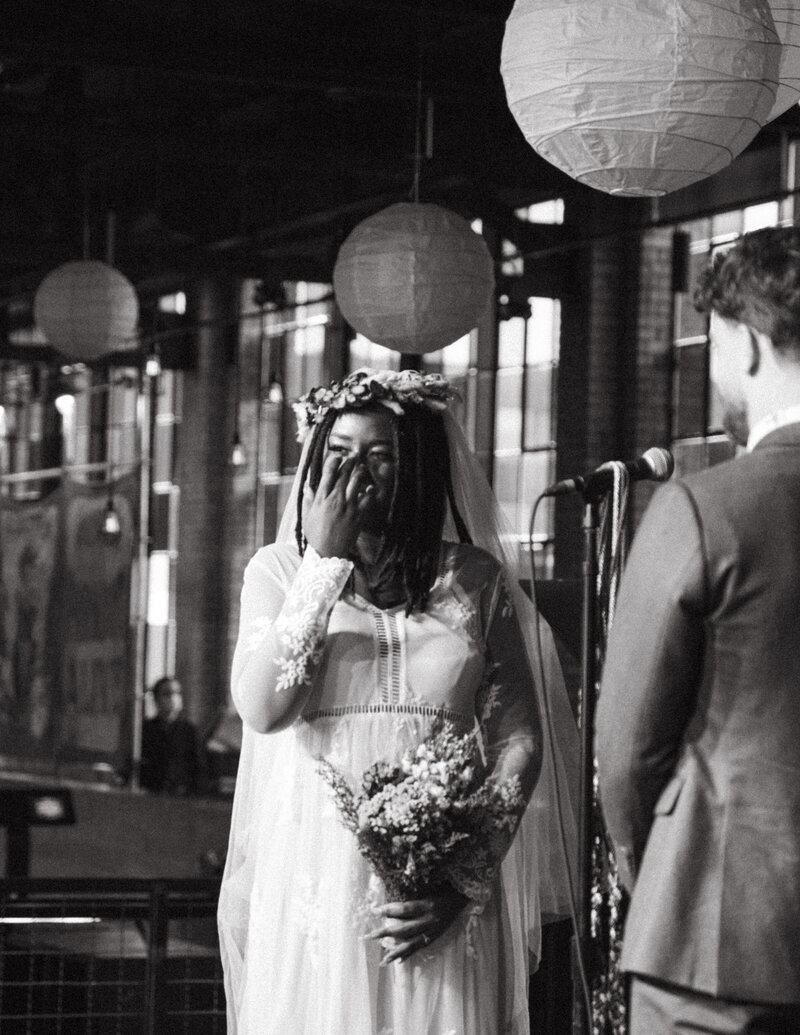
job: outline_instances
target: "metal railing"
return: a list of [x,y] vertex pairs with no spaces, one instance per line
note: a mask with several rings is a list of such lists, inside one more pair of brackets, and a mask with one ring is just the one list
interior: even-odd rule
[[4,1035],[225,1035],[225,1005],[215,919],[219,883],[214,880],[17,879],[0,882],[0,1032]]

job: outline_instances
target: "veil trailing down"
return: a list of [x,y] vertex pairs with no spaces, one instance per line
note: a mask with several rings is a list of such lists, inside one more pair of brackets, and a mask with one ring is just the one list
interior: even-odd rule
[[[534,609],[512,575],[514,539],[504,534],[496,500],[455,419],[439,402],[449,451],[452,497],[445,522],[439,572],[423,614],[404,614],[400,608],[381,610],[351,592],[338,558],[301,557],[295,538],[299,493],[311,442],[308,436],[275,544],[256,553],[245,573],[239,635],[231,673],[234,698],[245,719],[228,852],[219,903],[220,944],[225,975],[230,1035],[490,1035],[528,1035],[528,976],[539,960],[542,922],[571,914],[573,861],[566,856],[577,844],[574,800],[578,769],[578,737],[551,632]],[[322,757],[349,775],[352,783],[377,759],[394,760],[429,734],[433,719],[443,716],[466,732],[478,726],[476,689],[491,649],[495,682],[502,685],[507,667],[509,686],[491,686],[501,702],[492,749],[501,756],[514,737],[502,715],[538,713],[543,747],[539,778],[490,889],[474,900],[443,935],[401,962],[380,966],[380,947],[369,943],[375,908],[384,901],[382,888],[339,819],[317,765]],[[278,625],[285,629],[301,611],[308,613],[328,599],[322,623],[329,641],[315,656],[324,668],[324,689],[312,691],[299,717],[278,732],[256,732],[236,692],[250,661]],[[522,666],[503,662],[503,630],[525,649]],[[452,504],[469,532],[472,546],[459,545]],[[360,644],[375,639],[376,649],[365,655]]]

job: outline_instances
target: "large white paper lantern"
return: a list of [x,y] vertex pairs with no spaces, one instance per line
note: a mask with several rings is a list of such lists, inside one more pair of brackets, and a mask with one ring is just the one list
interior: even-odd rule
[[781,42],[781,49],[779,67],[779,82],[775,100],[768,121],[777,117],[798,101],[800,97],[800,0],[793,3],[770,2],[770,6],[777,34]]
[[45,277],[37,290],[34,302],[34,320],[53,347],[71,358],[89,361],[110,353],[135,347],[139,308],[136,292],[125,276],[113,267],[98,260],[71,261],[55,269]]
[[770,117],[775,101],[781,50],[768,0],[517,0],[507,22],[502,49],[501,68],[510,109],[529,143],[540,155],[580,182],[615,195],[659,196],[718,172],[743,150]]
[[494,264],[484,239],[460,216],[437,205],[425,203],[397,203],[369,217],[358,224],[340,247],[333,275],[334,294],[342,314],[351,326],[371,341],[402,353],[428,353],[449,345],[473,329],[488,306],[494,287]]

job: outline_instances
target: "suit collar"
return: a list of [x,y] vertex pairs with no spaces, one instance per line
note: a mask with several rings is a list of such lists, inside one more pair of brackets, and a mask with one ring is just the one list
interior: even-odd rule
[[800,401],[780,408],[762,417],[750,430],[746,447],[748,452],[752,450],[759,441],[775,430],[784,426],[800,422]]
[[753,450],[759,450],[763,448],[788,447],[800,447],[800,419],[793,422],[781,425],[765,433],[753,446]]

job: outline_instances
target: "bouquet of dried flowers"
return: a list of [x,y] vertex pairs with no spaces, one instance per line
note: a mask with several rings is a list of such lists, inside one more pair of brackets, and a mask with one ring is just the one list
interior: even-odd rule
[[516,776],[499,785],[488,779],[475,732],[459,737],[450,723],[440,722],[416,749],[408,750],[397,765],[378,760],[363,773],[359,790],[353,791],[342,773],[324,759],[319,770],[330,786],[343,823],[355,834],[359,849],[382,880],[390,901],[406,901],[425,897],[447,884],[474,898],[480,898],[489,885],[525,806],[519,780]]

